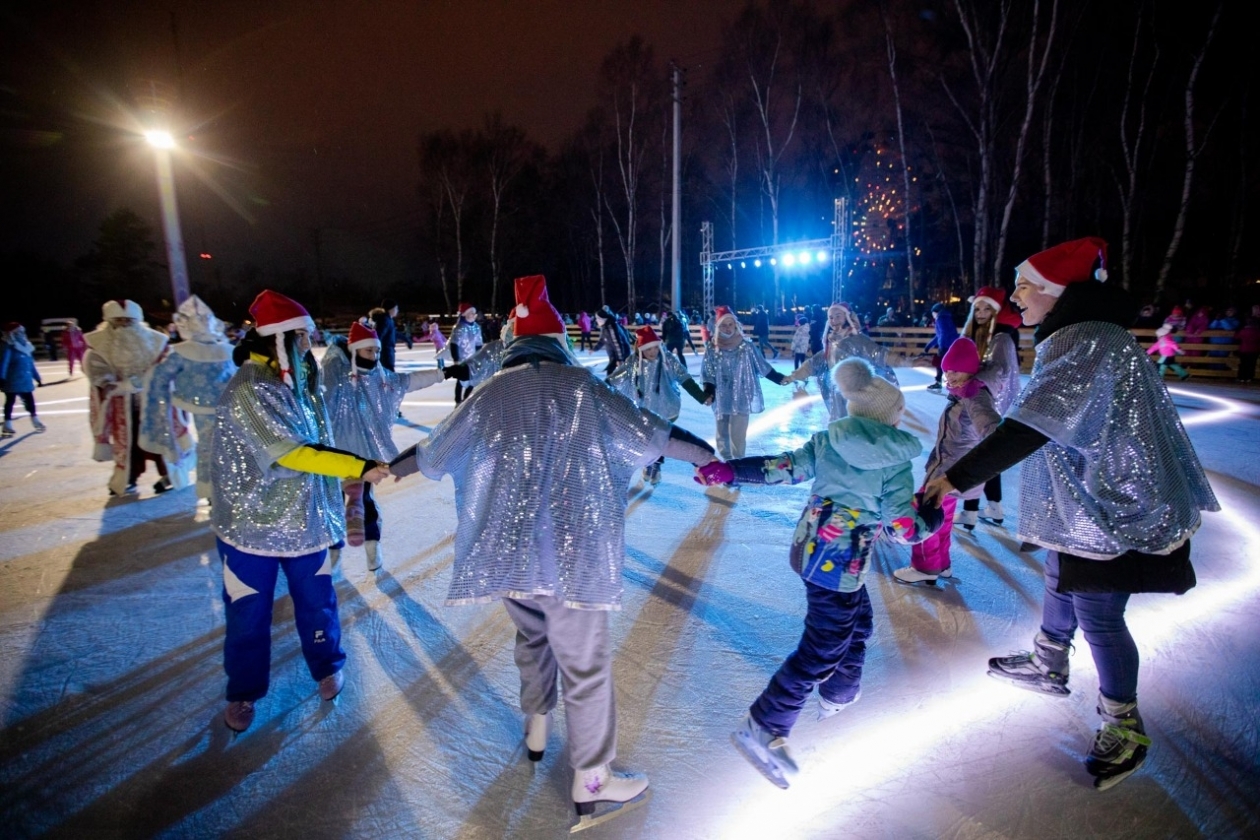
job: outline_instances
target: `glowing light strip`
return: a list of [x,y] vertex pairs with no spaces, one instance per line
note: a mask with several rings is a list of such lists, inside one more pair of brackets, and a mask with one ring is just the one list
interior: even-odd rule
[[1221,406],[1218,410],[1195,415],[1188,418],[1182,418],[1183,426],[1214,423],[1224,421],[1236,414],[1246,413],[1248,409],[1247,405],[1236,401],[1208,394],[1194,392],[1172,387],[1168,388],[1169,393],[1203,400]]
[[[930,716],[930,725],[910,725],[903,713],[871,724],[843,727],[843,731],[811,745],[796,744],[798,760],[803,762],[802,772],[786,792],[774,788],[749,768],[741,776],[746,782],[728,778],[722,780],[741,805],[714,835],[726,838],[805,836],[825,813],[827,820],[838,820],[847,809],[864,807],[868,796],[932,754],[940,744],[978,722],[1017,718],[1022,705],[1047,702],[1042,698],[994,684],[981,670],[978,662],[976,677],[963,683],[954,682],[949,694],[934,693],[929,707],[912,713]],[[1128,609],[1127,622],[1143,646],[1168,644],[1185,633],[1185,626],[1201,620],[1228,620],[1225,609],[1247,609],[1260,593],[1260,565],[1250,563],[1242,577],[1222,579],[1178,597],[1152,598]],[[1246,547],[1238,555],[1245,558],[1260,553],[1260,529],[1242,513],[1226,508],[1219,514],[1226,522],[1224,534],[1233,542],[1241,536]],[[1093,675],[1087,652],[1079,670]],[[844,789],[838,791],[835,779],[845,779]],[[861,705],[843,714],[861,714]]]

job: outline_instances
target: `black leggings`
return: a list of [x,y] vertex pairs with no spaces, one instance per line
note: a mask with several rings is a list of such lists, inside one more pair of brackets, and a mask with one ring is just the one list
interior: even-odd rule
[[32,417],[36,417],[36,411],[35,404],[32,392],[5,392],[4,421],[11,421],[14,406],[17,398],[20,397],[27,413]]

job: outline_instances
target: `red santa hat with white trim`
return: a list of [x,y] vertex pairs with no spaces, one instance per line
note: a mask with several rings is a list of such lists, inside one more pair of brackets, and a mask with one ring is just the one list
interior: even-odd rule
[[636,350],[641,351],[655,347],[659,347],[662,343],[660,338],[650,326],[645,326],[636,331]]
[[518,278],[514,281],[516,305],[513,311],[514,315],[513,333],[515,338],[530,336],[547,336],[555,338],[563,344],[566,343],[566,329],[563,319],[549,300],[546,284],[545,275],[531,275]]
[[1069,284],[1093,280],[1105,281],[1108,275],[1106,267],[1108,246],[1106,241],[1097,237],[1087,237],[1059,244],[1030,257],[1017,267],[1017,274],[1040,288],[1043,293],[1058,298]]
[[255,324],[254,330],[261,336],[276,336],[277,360],[283,381],[289,385],[293,384],[290,361],[285,350],[283,337],[284,333],[300,329],[314,332],[315,326],[312,318],[303,306],[290,298],[272,290],[264,290],[256,297],[249,310]]
[[972,307],[981,302],[986,303],[999,313],[1002,311],[1006,300],[1006,292],[1002,288],[986,286],[979,289],[969,300]]
[[476,307],[466,302],[458,302],[457,314],[462,317],[467,311],[471,310],[475,315],[477,312]]
[[351,359],[351,375],[357,375],[359,368],[357,361],[358,356],[356,351],[360,349],[374,348],[379,349],[382,345],[374,329],[356,321],[352,325],[348,335],[348,347]]
[[715,308],[714,312],[715,318],[714,323],[716,327],[720,326],[723,321],[728,318],[734,320],[738,329],[739,323],[737,318],[730,308],[724,305],[720,305]]

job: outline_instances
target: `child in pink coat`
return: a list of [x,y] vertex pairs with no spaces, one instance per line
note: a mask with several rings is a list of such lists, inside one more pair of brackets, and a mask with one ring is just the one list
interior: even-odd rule
[[1158,356],[1158,365],[1161,378],[1169,368],[1183,381],[1191,375],[1180,365],[1175,362],[1175,357],[1182,352],[1180,347],[1172,337],[1173,327],[1166,323],[1156,330],[1156,341],[1147,351],[1148,355]]

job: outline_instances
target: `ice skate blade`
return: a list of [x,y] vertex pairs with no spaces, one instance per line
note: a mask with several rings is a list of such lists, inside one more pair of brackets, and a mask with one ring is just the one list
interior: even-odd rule
[[1106,775],[1096,775],[1094,778],[1094,788],[1100,792],[1106,791],[1122,782],[1138,770],[1144,763],[1144,757],[1132,767],[1117,773]]
[[[601,800],[584,803],[574,803],[579,815],[578,822],[569,829],[571,834],[579,832],[624,815],[645,803],[651,798],[652,789],[649,787],[637,796],[624,802],[616,802]],[[608,810],[596,814],[597,806],[610,806]]]
[[980,521],[986,524],[991,525],[997,527],[1002,527],[1004,519],[996,519],[980,516]]
[[1013,679],[1009,676],[989,669],[987,675],[1000,682],[1028,691],[1045,696],[1060,698],[1068,697],[1071,692],[1067,686],[1048,686],[1042,687],[1031,682]]
[[788,789],[789,782],[776,762],[767,753],[763,756],[753,745],[746,742],[737,731],[731,735],[732,742],[741,755],[765,778],[777,787],[784,790]]
[[893,578],[895,582],[901,585],[909,587],[935,588],[940,576],[928,579],[908,581],[894,575]]

